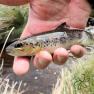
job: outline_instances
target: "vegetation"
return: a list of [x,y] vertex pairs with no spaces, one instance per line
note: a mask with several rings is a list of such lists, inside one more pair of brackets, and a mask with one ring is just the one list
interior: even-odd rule
[[0,44],[2,44],[5,40],[5,39],[7,36],[9,32],[9,30],[13,27],[15,27],[14,33],[13,31],[10,37],[8,42],[9,42],[15,39],[20,37],[20,35],[22,32],[25,25],[27,21],[28,12],[28,8],[27,5],[18,7],[12,7],[1,5],[0,6]]
[[58,78],[57,83],[54,89],[53,88],[53,93],[51,94],[94,94],[94,58],[93,60],[94,55],[94,54],[87,59],[89,60],[84,60],[86,59],[82,60],[82,59],[77,62],[80,62],[75,65],[74,66],[70,72],[67,68],[66,70],[66,68],[62,70],[61,74],[62,75]]
[[[11,32],[11,35],[8,40],[9,40],[8,42],[12,41],[14,39],[19,37],[27,20],[28,10],[27,10],[28,8],[24,6],[18,7],[12,7],[0,5],[0,44],[2,44],[6,41],[5,40],[9,34],[10,30],[14,27],[16,28],[12,31],[14,32]],[[3,69],[3,65],[1,65],[0,70],[0,94],[23,94],[24,91],[21,91],[20,89],[22,82],[18,83],[19,82],[13,82],[8,79],[8,77],[4,78],[2,74]],[[0,60],[1,58],[1,57],[3,50],[2,50],[0,54]],[[2,60],[3,61],[2,64],[6,63]]]
[[[22,82],[18,83],[16,82],[12,82],[10,86],[10,81],[7,76],[5,79],[2,74],[3,69],[3,65],[4,61],[2,58],[2,64],[0,68],[0,94],[23,94],[24,91],[21,91],[20,89]],[[18,88],[15,87],[18,86]]]

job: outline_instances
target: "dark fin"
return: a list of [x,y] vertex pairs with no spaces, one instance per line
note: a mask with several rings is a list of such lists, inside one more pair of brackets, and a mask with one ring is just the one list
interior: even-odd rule
[[64,23],[63,23],[60,25],[54,30],[44,32],[37,34],[36,34],[32,36],[27,37],[22,39],[19,39],[19,41],[24,40],[28,38],[35,37],[35,36],[48,34],[56,32],[71,32],[71,33],[76,31],[79,32],[84,30],[76,29],[70,29],[70,28],[66,23],[65,21]]
[[67,25],[65,21],[64,23],[63,23],[57,27],[57,29],[59,28],[63,29],[61,28],[68,28],[69,30],[70,26]]

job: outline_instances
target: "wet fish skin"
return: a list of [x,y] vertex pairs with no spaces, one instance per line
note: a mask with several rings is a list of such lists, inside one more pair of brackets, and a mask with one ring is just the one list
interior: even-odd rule
[[46,50],[50,52],[51,53],[53,53],[55,49],[59,47],[63,47],[67,49],[69,49],[72,45],[77,44],[87,46],[87,45],[91,45],[94,41],[94,39],[91,37],[89,37],[93,35],[90,33],[89,35],[89,30],[91,29],[82,30],[78,29],[74,29],[64,28],[64,26],[60,25],[62,26],[60,26],[54,30],[50,31],[50,32],[38,34],[24,39],[20,39],[16,41],[11,44],[6,48],[6,52],[10,55],[15,56],[32,56],[36,54],[37,53],[42,50]]

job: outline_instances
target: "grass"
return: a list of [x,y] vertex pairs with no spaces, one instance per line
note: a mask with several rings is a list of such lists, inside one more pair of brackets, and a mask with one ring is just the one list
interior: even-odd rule
[[88,60],[84,60],[82,59],[78,60],[79,64],[78,62],[75,66],[74,65],[71,71],[66,68],[64,69],[62,69],[60,77],[58,77],[57,82],[53,89],[52,94],[94,94],[94,61],[93,57],[94,59],[94,54],[90,56],[89,56]]
[[[26,24],[28,12],[28,8],[27,5],[18,7],[12,7],[1,5],[0,6],[0,11],[1,9],[0,14],[0,22],[1,20],[0,26],[3,31],[4,28],[4,30],[3,34],[6,30],[7,31],[9,32],[6,32],[5,37],[3,35],[3,40],[0,41],[5,43],[4,44],[0,53],[0,59],[2,58],[2,54],[4,50],[5,46],[7,42],[7,40],[11,39],[9,40],[13,39],[12,37],[16,38],[16,36],[19,37],[17,36],[21,36],[20,35],[25,24]],[[3,66],[4,65],[1,65],[0,72],[0,94],[22,94],[23,92],[24,91],[20,91],[20,89],[22,82],[18,83],[19,82],[12,82],[8,79],[8,77],[5,78],[4,79],[2,74]],[[2,38],[1,34],[2,32],[0,34],[1,39]],[[2,61],[2,64],[4,63],[3,59]],[[14,29],[13,27],[15,27],[15,31]],[[11,33],[11,37],[10,35]],[[10,81],[11,83],[10,85]]]
[[[2,73],[4,60],[2,58],[2,63],[0,69],[0,94],[23,94],[24,91],[20,91],[20,89],[22,82],[18,83],[16,82],[12,82],[11,86],[10,83],[10,79],[9,81],[8,77],[4,78],[3,77]],[[18,88],[15,87],[18,86]],[[18,85],[19,83],[19,87]]]
[[[22,94],[23,92],[24,91],[20,91],[20,89],[22,82],[19,83],[19,87],[18,84],[18,82],[12,82],[11,86],[10,83],[10,82],[8,78],[9,77],[3,78],[2,72],[3,68],[4,60],[2,57],[3,52],[6,44],[9,38],[9,37],[13,31],[14,30],[14,26],[9,32],[4,43],[0,53],[0,57],[2,60],[0,70],[0,94]],[[15,87],[18,86],[18,88]]]
[[12,6],[0,5],[0,42],[1,40],[0,44],[3,44],[6,37],[7,37],[8,33],[9,32],[5,32],[8,31],[13,27],[15,27],[14,31],[16,32],[12,32],[11,36],[9,38],[9,42],[12,42],[10,41],[17,39],[15,38],[19,38],[22,32],[24,27],[25,27],[28,17],[27,18],[28,14],[28,5],[20,6]]

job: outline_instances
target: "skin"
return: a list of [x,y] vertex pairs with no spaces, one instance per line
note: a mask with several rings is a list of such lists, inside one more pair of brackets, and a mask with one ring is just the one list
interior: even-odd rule
[[[55,29],[57,26],[64,22],[65,22],[72,28],[84,28],[86,25],[86,23],[90,14],[91,10],[90,5],[85,1],[87,0],[28,0],[0,0],[0,3],[10,5],[18,5],[28,3],[30,3],[29,15],[27,25],[26,25],[24,30],[20,38],[30,36],[34,34],[42,32],[46,32],[46,31]],[[36,55],[33,61],[34,66],[40,69],[44,69],[45,68],[50,64],[53,59],[53,61],[58,63],[55,63],[61,65],[63,64],[67,61],[69,54],[67,50],[63,48],[57,48],[53,54],[53,58],[50,53],[46,51],[42,51],[37,54]],[[15,57],[13,67],[14,72],[18,75],[22,75],[28,72],[29,68],[29,62],[30,60],[26,57]],[[74,45],[70,48],[70,52],[74,54],[73,55],[79,58],[80,57],[84,55],[85,51],[86,50],[82,47],[78,45]]]

